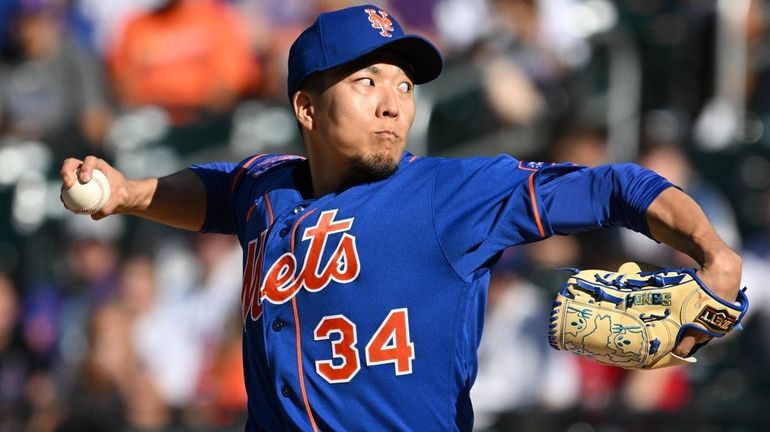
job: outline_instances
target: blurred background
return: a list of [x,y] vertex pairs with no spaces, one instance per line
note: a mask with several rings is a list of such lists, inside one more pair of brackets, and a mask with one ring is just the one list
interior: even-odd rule
[[[59,201],[58,169],[63,158],[98,154],[132,178],[169,174],[192,163],[211,160],[239,160],[250,154],[270,152],[302,153],[296,126],[285,96],[287,47],[318,12],[353,4],[342,0],[0,0],[0,431],[176,431],[243,430],[245,399],[241,373],[239,308],[241,255],[234,238],[179,232],[133,218],[113,217],[97,223],[66,212]],[[380,0],[409,31],[426,34],[444,53],[447,65],[441,78],[416,90],[418,113],[409,143],[416,154],[452,156],[510,154],[525,160],[566,161],[592,166],[615,161],[635,161],[658,171],[695,197],[725,240],[744,255],[744,276],[752,306],[743,333],[710,343],[694,366],[639,373],[603,366],[547,347],[546,316],[560,277],[553,269],[565,265],[611,268],[631,258],[661,265],[692,265],[688,258],[632,233],[611,230],[572,237],[559,237],[507,251],[493,274],[478,379],[472,393],[479,431],[574,431],[676,430],[749,431],[770,429],[765,409],[770,405],[770,291],[764,286],[770,263],[770,0]]]

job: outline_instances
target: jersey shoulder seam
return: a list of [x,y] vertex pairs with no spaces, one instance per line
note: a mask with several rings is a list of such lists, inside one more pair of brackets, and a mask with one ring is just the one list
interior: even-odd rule
[[431,223],[437,243],[441,251],[442,256],[459,280],[465,283],[469,283],[458,271],[454,264],[449,258],[439,235],[436,223],[435,194],[435,190],[438,179],[438,175],[443,165],[447,163],[450,159],[444,159],[438,163],[434,169],[433,179],[433,183],[431,187],[430,200]]
[[269,154],[262,154],[254,156],[240,164],[239,169],[240,173],[236,174],[237,176],[233,181],[231,192],[233,196],[248,177],[249,183],[253,183],[267,174],[288,166],[294,166],[295,164],[305,160],[304,157],[293,155]]

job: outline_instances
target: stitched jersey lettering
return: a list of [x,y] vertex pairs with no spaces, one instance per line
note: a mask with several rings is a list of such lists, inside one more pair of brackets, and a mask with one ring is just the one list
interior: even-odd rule
[[[301,264],[293,252],[287,252],[279,257],[262,276],[261,272],[267,231],[263,232],[259,240],[254,240],[248,244],[246,268],[244,275],[242,298],[243,319],[250,315],[253,320],[258,319],[261,313],[261,301],[265,299],[275,304],[281,304],[290,300],[303,288],[310,292],[317,292],[325,288],[330,282],[349,283],[356,279],[360,271],[360,260],[357,252],[356,238],[347,232],[352,228],[354,218],[335,220],[337,209],[322,212],[316,224],[304,230],[301,240],[310,242],[304,259]],[[330,235],[342,233],[335,246],[329,246]],[[323,261],[324,252],[327,247],[335,247],[328,261]]]

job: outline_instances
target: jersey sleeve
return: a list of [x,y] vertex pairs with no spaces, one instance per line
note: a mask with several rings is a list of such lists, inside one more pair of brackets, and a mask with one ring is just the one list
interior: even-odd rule
[[234,234],[236,230],[233,203],[231,189],[236,176],[240,171],[239,167],[244,163],[238,164],[222,162],[212,162],[189,167],[202,181],[206,190],[207,204],[205,221],[200,231],[227,234]]
[[610,227],[624,227],[641,233],[652,238],[646,219],[647,208],[660,193],[667,188],[673,186],[669,181],[650,170],[631,163],[605,165],[593,168],[579,167],[565,171],[563,165],[545,168],[537,174],[535,181],[537,193],[541,200],[551,228],[555,234],[568,234]]
[[519,168],[519,161],[509,156],[499,156],[494,158],[448,159],[438,167],[432,195],[432,207],[435,230],[445,257],[461,277],[469,277],[489,263],[504,249],[512,245],[534,241],[550,236],[552,232],[533,184],[537,170]]
[[435,227],[444,254],[461,277],[471,276],[493,263],[501,251],[510,246],[540,240],[554,234],[567,234],[615,226],[623,226],[650,236],[646,221],[646,209],[656,196],[671,184],[653,172],[633,164],[621,164],[590,168],[569,164],[524,163],[508,156],[501,156],[494,158],[449,160],[438,168],[432,204]]
[[206,219],[200,232],[213,232],[227,234],[242,234],[238,231],[243,228],[236,221],[243,220],[248,211],[254,191],[265,185],[270,174],[284,168],[292,166],[305,158],[293,155],[269,154],[252,155],[237,164],[220,162],[209,163],[191,166],[190,169],[200,177],[204,185],[207,195],[207,202]]

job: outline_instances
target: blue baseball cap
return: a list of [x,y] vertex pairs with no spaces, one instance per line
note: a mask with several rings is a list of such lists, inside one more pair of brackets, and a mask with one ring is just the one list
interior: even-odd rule
[[314,73],[328,70],[351,62],[384,47],[400,55],[412,67],[414,84],[422,84],[437,78],[441,72],[443,63],[442,58],[437,48],[425,38],[414,34],[405,34],[396,19],[375,5],[361,5],[320,14],[314,23],[302,32],[292,45],[289,54],[287,87],[290,100],[306,78]]

